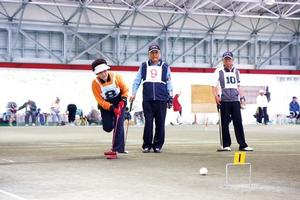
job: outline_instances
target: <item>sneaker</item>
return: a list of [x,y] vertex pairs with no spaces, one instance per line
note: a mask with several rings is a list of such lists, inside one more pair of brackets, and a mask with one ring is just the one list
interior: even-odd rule
[[129,152],[125,150],[123,151],[118,151],[118,153],[124,154],[128,154]]
[[254,149],[248,146],[248,147],[243,148],[239,148],[240,151],[254,151]]
[[229,147],[225,147],[224,146],[223,151],[231,151],[231,148]]
[[157,148],[155,148],[154,151],[154,153],[161,153],[161,149]]
[[150,148],[144,148],[142,152],[145,153],[149,153],[150,152]]

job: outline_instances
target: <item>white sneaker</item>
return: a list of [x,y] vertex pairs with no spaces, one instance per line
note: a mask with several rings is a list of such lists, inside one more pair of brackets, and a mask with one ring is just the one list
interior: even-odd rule
[[223,151],[231,151],[231,148],[229,147],[225,147],[224,146]]
[[150,152],[150,148],[144,148],[142,152],[145,153],[149,153]]
[[254,151],[254,149],[248,146],[248,147],[238,149],[241,151]]

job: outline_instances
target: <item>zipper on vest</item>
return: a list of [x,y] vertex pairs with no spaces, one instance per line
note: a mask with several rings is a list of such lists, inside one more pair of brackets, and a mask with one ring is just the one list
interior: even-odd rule
[[156,98],[155,91],[155,83],[153,83],[153,92],[154,100],[156,100],[156,99],[155,96]]

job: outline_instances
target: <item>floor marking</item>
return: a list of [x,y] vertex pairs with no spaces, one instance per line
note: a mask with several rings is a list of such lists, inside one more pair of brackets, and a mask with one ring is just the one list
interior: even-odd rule
[[29,200],[24,198],[23,198],[12,193],[7,192],[3,190],[0,190],[0,194],[1,193],[8,196],[12,197],[19,200]]
[[14,163],[15,161],[7,159],[0,159],[7,162]]

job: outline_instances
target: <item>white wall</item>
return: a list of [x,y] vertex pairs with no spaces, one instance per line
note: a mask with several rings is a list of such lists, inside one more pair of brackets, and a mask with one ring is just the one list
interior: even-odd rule
[[[71,70],[47,70],[25,69],[3,69],[0,69],[0,83],[1,87],[0,106],[0,113],[5,112],[5,108],[8,101],[15,101],[19,106],[29,99],[36,101],[37,105],[44,112],[49,112],[49,107],[56,97],[60,97],[63,111],[69,103],[74,103],[86,113],[90,110],[91,107],[96,105],[94,97],[91,91],[91,85],[94,75],[91,71]],[[271,94],[271,101],[269,107],[269,112],[271,119],[274,119],[276,114],[288,114],[288,105],[291,100],[292,96],[298,96],[300,99],[300,76],[292,75],[273,75],[241,74],[242,85],[249,86],[269,86]],[[172,72],[172,78],[174,89],[174,94],[181,90],[182,94],[183,114],[184,121],[190,123],[194,120],[194,116],[191,112],[191,84],[209,84],[211,78],[211,74],[207,73],[200,74],[196,73],[176,73]],[[246,109],[242,111],[244,123],[254,123],[255,119],[253,117],[256,107],[255,105],[247,105]],[[117,72],[123,75],[131,91],[132,82],[137,72]],[[215,123],[217,119],[217,114],[198,114],[198,120],[203,123],[205,117],[209,116],[209,123]],[[173,116],[169,109],[167,117],[167,124]],[[139,92],[142,91],[140,86]]]

